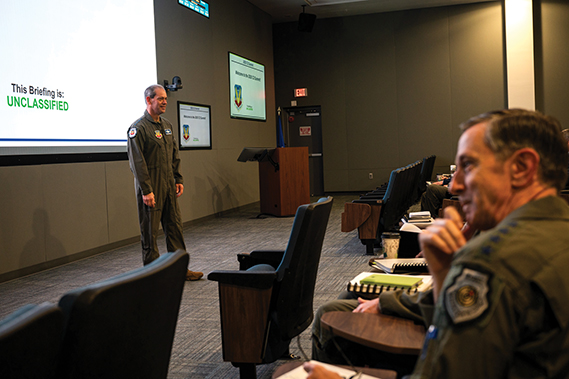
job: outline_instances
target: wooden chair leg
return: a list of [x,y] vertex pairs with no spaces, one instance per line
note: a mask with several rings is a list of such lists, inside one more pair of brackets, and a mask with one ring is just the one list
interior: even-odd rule
[[374,240],[365,240],[366,251],[366,255],[375,255],[374,250]]
[[256,373],[256,364],[250,363],[243,363],[239,365],[239,367],[240,379],[255,379],[257,378]]

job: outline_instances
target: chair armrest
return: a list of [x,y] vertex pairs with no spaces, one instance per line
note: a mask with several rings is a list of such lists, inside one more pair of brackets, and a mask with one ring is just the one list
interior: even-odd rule
[[218,281],[220,312],[222,337],[223,355],[224,361],[248,363],[262,363],[269,323],[269,314],[274,281],[277,273],[266,271],[213,271],[208,276],[209,280]]
[[239,268],[241,270],[246,270],[256,265],[261,264],[268,264],[272,266],[276,269],[279,265],[284,255],[284,251],[280,250],[269,250],[265,251],[257,250],[250,253],[238,254],[237,257],[240,265]]
[[351,201],[354,203],[362,203],[372,205],[381,205],[384,203],[383,199],[361,198],[359,199]]
[[277,278],[276,272],[242,271],[213,271],[208,274],[208,280],[216,281],[222,284],[226,284],[244,287],[263,289],[268,289],[272,287],[275,279]]
[[344,211],[341,215],[341,232],[349,232],[359,227],[366,222],[371,214],[371,209],[370,205],[366,204],[358,204],[353,202],[351,203],[344,203]]
[[376,236],[377,236],[379,223],[384,202],[381,200],[355,200],[350,203],[344,203],[344,211],[342,214],[342,219],[341,232],[349,232],[353,230],[357,227],[359,240],[375,240]]

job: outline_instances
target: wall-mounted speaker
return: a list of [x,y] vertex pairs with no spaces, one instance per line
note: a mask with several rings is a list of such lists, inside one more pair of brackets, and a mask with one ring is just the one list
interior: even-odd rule
[[298,30],[302,32],[311,32],[313,28],[316,19],[316,15],[307,13],[300,13],[299,15]]

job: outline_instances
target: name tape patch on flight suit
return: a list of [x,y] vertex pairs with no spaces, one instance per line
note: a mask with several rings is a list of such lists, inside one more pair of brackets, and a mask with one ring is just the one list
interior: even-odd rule
[[137,129],[133,127],[131,129],[130,127],[128,134],[129,138],[133,138],[135,137],[137,133]]
[[456,324],[473,320],[480,316],[488,307],[489,275],[472,269],[464,268],[459,276],[455,280],[454,284],[448,287],[445,292],[445,306],[448,314],[454,323]]

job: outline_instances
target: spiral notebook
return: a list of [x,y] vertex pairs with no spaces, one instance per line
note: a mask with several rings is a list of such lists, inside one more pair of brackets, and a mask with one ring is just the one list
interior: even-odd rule
[[413,288],[418,286],[422,282],[422,278],[416,276],[406,275],[387,275],[382,273],[380,274],[373,274],[360,279],[360,284],[374,285],[379,286],[393,286],[401,288]]
[[[413,293],[425,291],[431,288],[432,278],[430,275],[401,275],[393,274],[389,275],[385,274],[379,274],[376,272],[363,272],[357,276],[347,284],[347,291],[354,292],[359,295],[364,295],[368,297],[372,296],[373,297],[379,296],[382,292],[389,291],[403,290],[409,293]],[[374,277],[376,281],[376,284],[372,284]],[[370,276],[372,280],[369,283]],[[378,278],[378,276],[382,277],[384,278]],[[411,280],[411,282],[406,281]]]
[[424,258],[411,258],[389,259],[382,259],[372,258],[369,262],[370,266],[378,269],[383,271],[388,274],[421,273],[428,274],[428,264]]

